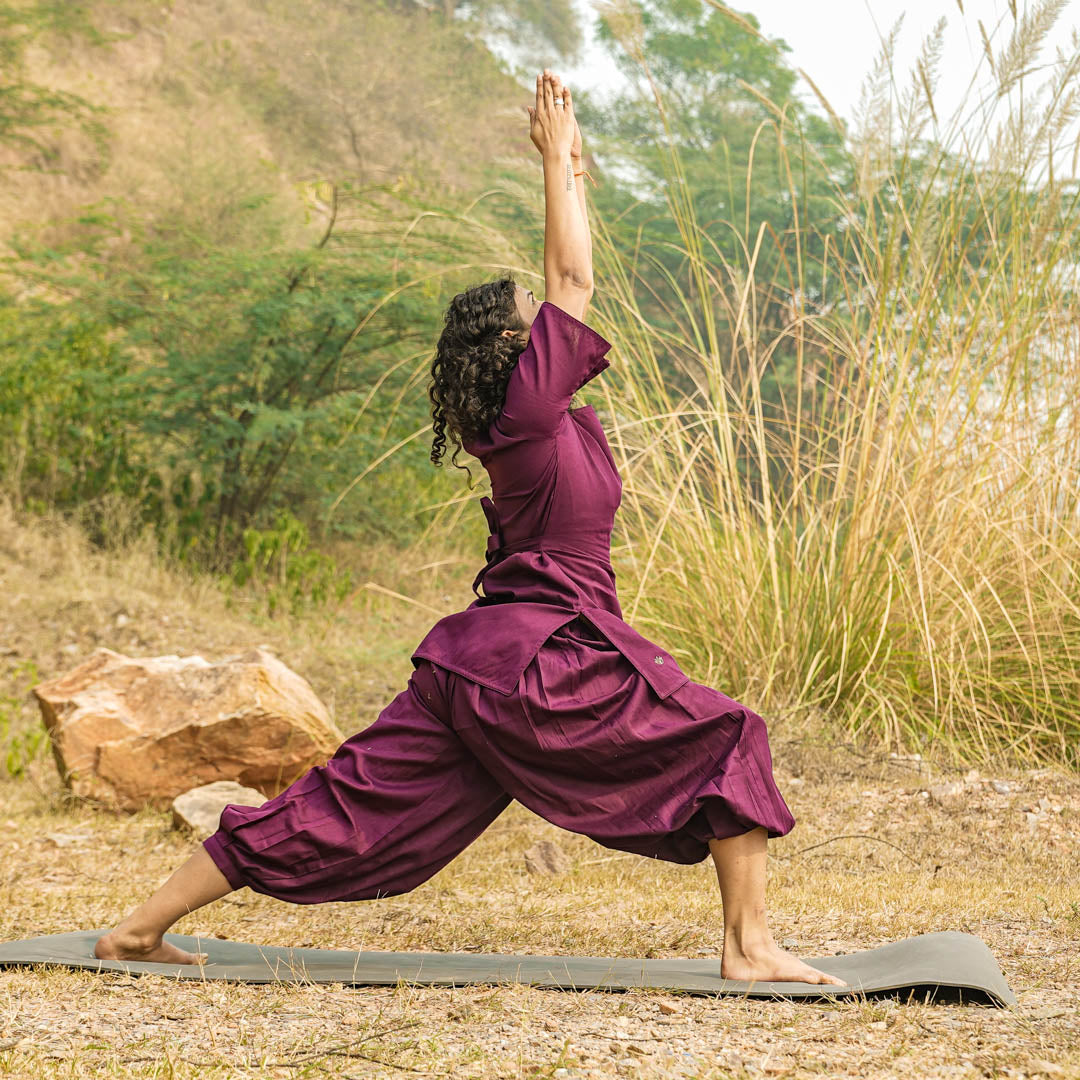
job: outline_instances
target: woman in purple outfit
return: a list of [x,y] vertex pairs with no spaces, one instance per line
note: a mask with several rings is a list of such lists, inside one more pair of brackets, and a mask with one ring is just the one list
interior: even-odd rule
[[431,371],[436,464],[450,434],[489,471],[494,499],[480,500],[490,528],[486,562],[472,587],[485,590],[465,610],[438,621],[414,652],[411,679],[371,726],[346,740],[327,764],[313,768],[262,807],[226,806],[217,832],[146,901],[95,945],[98,958],[198,964],[207,958],[164,943],[163,934],[178,918],[241,887],[302,904],[383,897],[407,892],[427,880],[474,840],[515,799],[549,821],[612,848],[679,863],[696,863],[712,854],[720,887],[725,926],[721,972],[726,978],[844,985],[777,947],[765,919],[766,840],[789,833],[795,822],[775,784],[765,724],[755,713],[713,688],[690,681],[670,655],[623,622],[610,561],[610,537],[623,486],[603,430],[593,407],[569,408],[574,392],[607,367],[610,344],[581,321],[593,290],[589,225],[581,174],[581,140],[569,89],[547,70],[537,78],[535,106],[529,108],[531,138],[542,156],[546,200],[545,303],[508,278],[477,286],[453,298]]

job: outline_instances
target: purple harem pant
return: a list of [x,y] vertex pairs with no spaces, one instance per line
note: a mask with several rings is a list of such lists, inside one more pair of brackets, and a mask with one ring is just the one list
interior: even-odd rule
[[679,863],[697,863],[709,855],[708,838],[733,836],[763,825],[771,837],[787,834],[796,823],[774,782],[766,726],[760,717],[715,689],[690,681],[661,700],[623,654],[580,618],[553,634],[524,672],[516,692],[508,697],[424,660],[371,726],[344,741],[327,764],[314,767],[262,807],[226,806],[217,832],[203,844],[230,884],[297,903],[371,899],[408,892],[431,877],[473,841],[515,799],[553,824],[590,837],[603,846]]

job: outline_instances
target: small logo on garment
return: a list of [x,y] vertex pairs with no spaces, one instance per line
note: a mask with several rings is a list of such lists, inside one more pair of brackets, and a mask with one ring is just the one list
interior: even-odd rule
[[663,665],[664,661],[663,657],[659,655],[654,657],[654,663],[659,665]]

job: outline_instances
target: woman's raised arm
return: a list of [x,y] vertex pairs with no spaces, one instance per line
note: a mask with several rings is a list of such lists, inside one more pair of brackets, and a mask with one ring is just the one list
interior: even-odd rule
[[570,90],[562,85],[560,80],[546,69],[537,79],[536,106],[529,109],[531,138],[542,156],[546,204],[545,227],[545,299],[580,320],[593,291],[591,248],[591,237],[586,216],[580,203],[572,150],[580,138]]

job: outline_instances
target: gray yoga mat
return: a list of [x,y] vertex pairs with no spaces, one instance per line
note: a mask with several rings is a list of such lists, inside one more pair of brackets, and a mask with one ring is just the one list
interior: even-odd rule
[[55,965],[99,971],[162,975],[184,979],[215,979],[255,983],[284,982],[337,983],[356,986],[406,983],[435,986],[514,983],[566,990],[643,988],[703,995],[726,995],[817,1000],[852,995],[959,1001],[1013,1008],[1018,1004],[986,943],[971,934],[950,931],[926,934],[868,950],[807,960],[811,965],[847,981],[845,988],[774,982],[749,983],[721,978],[719,959],[651,959],[408,952],[365,952],[269,946],[173,934],[165,940],[183,949],[209,954],[205,966],[97,960],[92,951],[103,930],[53,935],[0,944],[0,968],[21,965]]

